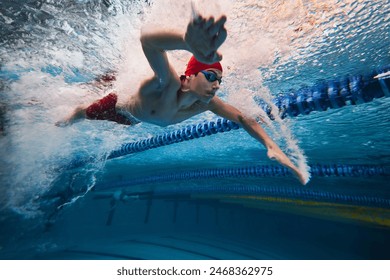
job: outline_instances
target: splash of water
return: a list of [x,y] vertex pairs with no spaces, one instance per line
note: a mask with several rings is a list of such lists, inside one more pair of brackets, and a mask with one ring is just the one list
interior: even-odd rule
[[272,137],[281,147],[287,155],[298,168],[304,176],[306,182],[308,182],[310,178],[310,169],[308,165],[307,160],[302,149],[299,148],[298,142],[290,128],[290,124],[288,120],[282,120],[279,114],[273,114],[273,120],[271,121],[265,111],[257,104],[256,100],[260,100],[266,103],[271,108],[272,112],[278,112],[279,110],[272,101],[273,97],[269,90],[264,86],[258,69],[254,69],[243,67],[232,76],[234,77],[226,77],[228,86],[224,89],[229,92],[228,98],[228,102],[236,106],[239,110],[256,119],[258,119],[261,125],[265,125],[267,130],[272,133]]
[[[120,51],[128,30],[135,35],[139,29],[138,25],[142,18],[143,9],[148,7],[148,3],[131,3],[115,1],[108,7],[102,6],[100,1],[88,1],[77,3],[69,3],[69,6],[51,1],[45,1],[38,7],[33,7],[29,3],[21,5],[19,14],[12,14],[14,7],[5,10],[12,19],[9,26],[19,38],[9,38],[9,44],[4,44],[0,50],[2,58],[2,68],[9,72],[21,70],[19,80],[5,84],[1,94],[6,104],[6,115],[5,136],[0,139],[1,155],[8,155],[2,158],[1,163],[2,168],[0,181],[2,197],[1,207],[10,209],[26,217],[32,218],[42,214],[42,199],[49,192],[55,192],[54,185],[63,167],[77,154],[92,155],[102,157],[120,143],[129,138],[120,127],[115,127],[110,124],[91,126],[87,123],[65,129],[59,129],[54,126],[55,121],[69,113],[76,106],[90,102],[105,94],[105,89],[96,89],[92,85],[70,84],[66,82],[66,75],[71,74],[74,68],[96,75],[102,74],[109,69],[114,70],[123,63]],[[40,69],[49,65],[63,70],[57,75],[41,72]],[[91,181],[103,167],[98,164],[91,168],[95,170],[86,174]],[[65,183],[58,188],[67,188],[72,183]],[[24,15],[28,20],[17,18]],[[61,203],[66,206],[67,201]],[[25,33],[28,28],[30,33]]]

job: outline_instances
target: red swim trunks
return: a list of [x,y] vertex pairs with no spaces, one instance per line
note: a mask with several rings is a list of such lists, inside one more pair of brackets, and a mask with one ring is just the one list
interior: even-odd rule
[[109,95],[95,102],[86,109],[86,115],[88,119],[101,120],[107,120],[116,122],[122,124],[127,125],[131,125],[136,124],[128,118],[116,112],[117,95],[114,93],[110,93]]

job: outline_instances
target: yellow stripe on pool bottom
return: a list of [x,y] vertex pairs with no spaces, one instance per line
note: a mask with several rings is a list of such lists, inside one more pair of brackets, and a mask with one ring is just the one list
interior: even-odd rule
[[192,198],[205,199],[217,199],[221,202],[237,204],[252,208],[284,212],[300,215],[331,220],[340,220],[346,222],[361,222],[383,227],[390,227],[390,210],[383,208],[364,206],[360,206],[345,204],[327,202],[309,201],[296,199],[264,196],[232,195],[193,195]]

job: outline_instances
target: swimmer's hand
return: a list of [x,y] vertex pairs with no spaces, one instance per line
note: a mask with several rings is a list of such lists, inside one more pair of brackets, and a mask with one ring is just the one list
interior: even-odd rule
[[309,177],[302,172],[298,167],[294,165],[288,157],[282,152],[278,146],[274,146],[270,149],[268,149],[267,154],[268,158],[276,161],[282,165],[288,168],[293,175],[299,180],[302,185],[306,185],[309,181]]
[[213,16],[207,19],[198,14],[191,20],[192,21],[188,24],[184,39],[188,46],[190,50],[196,58],[198,60],[204,63],[209,64],[222,60],[222,56],[217,50],[223,43],[226,39],[227,35],[227,32],[224,26],[226,20],[226,16],[221,16],[216,22]]

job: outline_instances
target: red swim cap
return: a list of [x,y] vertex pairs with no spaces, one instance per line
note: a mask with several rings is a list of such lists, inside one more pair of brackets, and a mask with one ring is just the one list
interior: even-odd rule
[[201,71],[202,70],[213,68],[220,70],[221,72],[223,71],[222,66],[220,62],[218,62],[211,64],[205,64],[201,62],[200,62],[193,56],[192,56],[187,65],[187,67],[185,73],[186,76],[191,76],[189,75],[195,74]]

